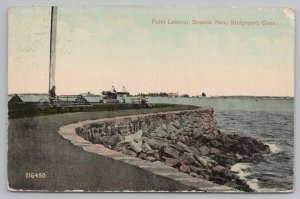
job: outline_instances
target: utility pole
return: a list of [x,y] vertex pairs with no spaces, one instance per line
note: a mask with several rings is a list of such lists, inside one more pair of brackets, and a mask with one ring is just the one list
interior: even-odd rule
[[50,38],[50,55],[49,74],[49,88],[48,93],[52,87],[55,86],[55,73],[56,55],[56,41],[57,23],[57,8],[56,6],[52,6],[51,9],[51,19]]

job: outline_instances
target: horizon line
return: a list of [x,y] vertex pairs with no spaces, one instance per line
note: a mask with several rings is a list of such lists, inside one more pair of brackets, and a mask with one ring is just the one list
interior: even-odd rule
[[[272,98],[270,97],[279,98],[285,98],[290,97],[288,98],[293,98],[296,96],[281,95],[283,96],[277,95],[207,95],[204,97],[199,94],[200,95],[192,95],[185,93],[181,94],[178,94],[178,97],[181,97],[182,95],[186,95],[186,94],[190,96],[191,97],[195,97],[197,96],[205,98],[205,97],[209,98],[210,97],[267,97]],[[10,95],[16,95],[14,94],[21,95],[50,95],[47,93],[8,93],[8,97]],[[88,92],[84,93],[74,94],[60,94],[56,96],[80,95],[84,94],[88,94]],[[165,93],[169,94],[173,92],[152,92],[150,93]],[[100,93],[98,94],[90,93],[90,95],[103,95]],[[137,95],[140,93],[133,93],[135,94],[130,94],[129,96]],[[142,93],[148,95],[150,92],[149,93]],[[157,96],[153,96],[151,97],[155,97]],[[171,97],[173,96],[168,96]],[[159,97],[158,95],[157,97]]]

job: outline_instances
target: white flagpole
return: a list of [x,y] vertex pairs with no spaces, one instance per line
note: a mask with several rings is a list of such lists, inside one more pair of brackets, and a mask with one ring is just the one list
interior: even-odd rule
[[56,39],[57,21],[57,8],[56,6],[52,6],[51,9],[51,20],[50,37],[50,56],[49,73],[49,92],[53,85],[54,87],[55,85],[55,72],[56,54]]

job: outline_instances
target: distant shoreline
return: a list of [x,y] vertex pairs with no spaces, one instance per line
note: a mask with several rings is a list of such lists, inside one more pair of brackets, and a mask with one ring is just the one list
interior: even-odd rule
[[[198,97],[194,96],[186,97],[177,96],[179,97],[165,96],[167,97],[159,96],[147,96],[145,97],[157,98],[155,97],[172,98],[202,98],[200,99],[207,98],[251,98],[268,99],[294,99],[294,96],[256,96],[238,95],[231,95],[227,96],[208,96],[204,97],[200,96]],[[42,95],[48,95],[48,93],[20,93],[16,95],[37,95],[35,96]],[[102,95],[94,94],[92,94],[86,95],[90,97],[96,96],[95,97],[103,96]],[[132,95],[128,97],[136,97],[139,95]],[[12,96],[16,94],[8,94],[8,96]],[[57,96],[67,96],[64,94],[60,95]],[[79,95],[84,95],[82,94],[78,94]],[[76,94],[72,94],[72,95],[76,95]],[[86,96],[85,94],[84,96]]]

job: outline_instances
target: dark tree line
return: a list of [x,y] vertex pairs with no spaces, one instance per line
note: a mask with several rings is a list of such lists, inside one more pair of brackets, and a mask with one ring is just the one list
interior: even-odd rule
[[164,92],[161,92],[157,93],[146,93],[148,94],[142,93],[137,94],[141,96],[158,97],[167,97],[170,95],[168,93]]
[[153,97],[188,97],[186,98],[193,97],[206,97],[206,93],[203,92],[201,95],[193,96],[191,96],[187,94],[177,95],[179,96],[170,95],[169,93],[163,92],[158,92],[156,93],[138,93],[137,96]]

